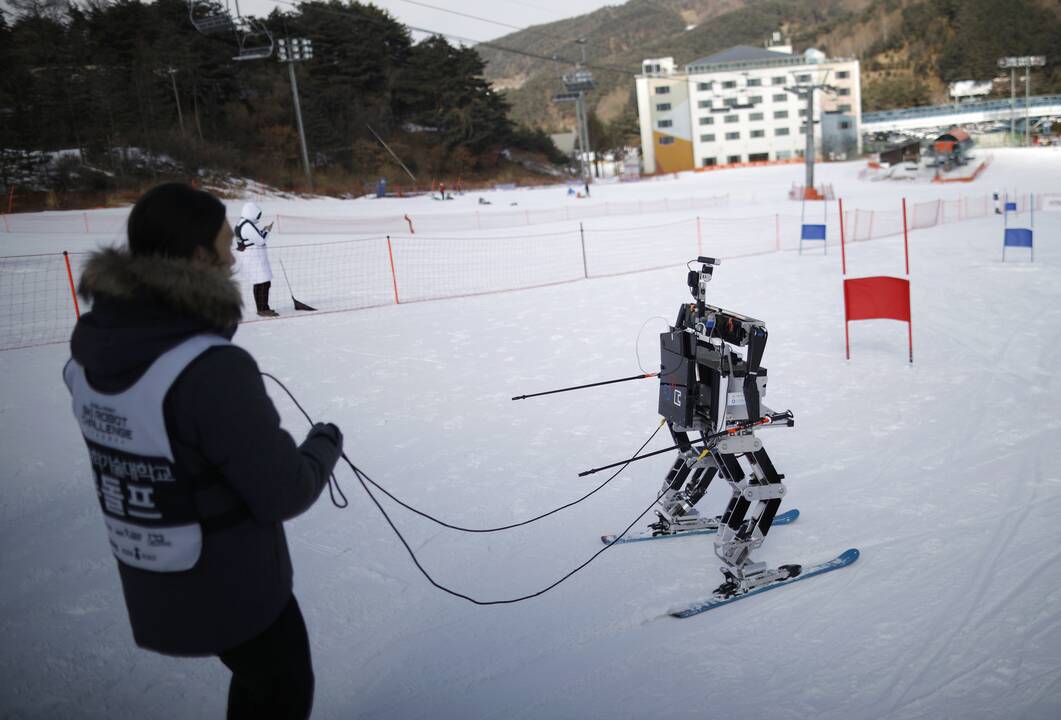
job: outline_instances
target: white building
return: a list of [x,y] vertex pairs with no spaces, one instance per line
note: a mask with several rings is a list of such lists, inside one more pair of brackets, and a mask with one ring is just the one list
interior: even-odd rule
[[858,60],[852,59],[829,59],[816,49],[794,56],[789,45],[774,45],[766,49],[747,46],[737,46],[687,64],[683,70],[676,70],[673,58],[645,59],[636,83],[644,173],[673,172],[715,165],[782,160],[804,155],[806,101],[784,88],[823,83],[835,88],[835,93],[814,91],[814,130],[818,157],[841,157],[861,153],[861,98]]

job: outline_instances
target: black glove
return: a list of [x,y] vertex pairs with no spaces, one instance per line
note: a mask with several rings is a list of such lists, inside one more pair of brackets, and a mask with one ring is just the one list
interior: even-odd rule
[[246,245],[242,240],[241,240],[237,242],[236,249],[241,252],[245,251]]
[[337,449],[341,454],[343,446],[343,436],[339,428],[335,425],[331,423],[317,423],[312,427],[307,436],[307,441],[319,436],[327,438]]

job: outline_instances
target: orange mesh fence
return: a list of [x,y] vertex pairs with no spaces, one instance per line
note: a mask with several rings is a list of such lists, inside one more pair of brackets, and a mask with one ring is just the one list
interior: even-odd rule
[[[608,220],[572,221],[554,232],[530,233],[511,228],[508,233],[488,227],[500,217],[483,213],[476,220],[480,232],[456,231],[460,234],[419,232],[410,236],[400,225],[397,233],[376,232],[365,237],[296,243],[292,236],[268,247],[274,276],[269,303],[285,315],[292,312],[291,296],[321,311],[353,310],[389,304],[430,300],[526,288],[681,265],[698,255],[725,258],[796,249],[799,243],[801,216],[776,214],[741,218],[690,218],[667,223],[629,227],[607,227]],[[77,318],[62,253],[40,255],[0,256],[0,350],[66,341]],[[993,214],[993,200],[980,196],[953,201],[913,204],[913,228]],[[898,235],[902,232],[901,212],[844,208],[847,241],[860,241]],[[833,202],[826,216],[803,219],[826,224],[828,245],[840,245],[839,215]],[[239,263],[235,275],[242,287],[246,319],[256,319],[250,283],[243,281]],[[640,204],[645,213],[677,208],[679,201],[659,200]],[[438,216],[438,225],[457,227],[469,221],[469,215]],[[70,253],[72,276],[79,279],[87,253]],[[527,211],[529,218],[555,218],[569,209]],[[608,203],[601,203],[591,211],[609,215]]]

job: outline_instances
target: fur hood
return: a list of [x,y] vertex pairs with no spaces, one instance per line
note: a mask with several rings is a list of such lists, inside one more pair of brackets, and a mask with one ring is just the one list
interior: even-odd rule
[[239,287],[228,268],[207,267],[188,259],[157,256],[132,256],[128,251],[110,248],[93,253],[85,266],[78,287],[78,295],[90,301],[99,296],[119,300],[134,301],[140,299],[150,299],[178,313],[204,321],[216,329],[233,328],[241,320],[242,299]]

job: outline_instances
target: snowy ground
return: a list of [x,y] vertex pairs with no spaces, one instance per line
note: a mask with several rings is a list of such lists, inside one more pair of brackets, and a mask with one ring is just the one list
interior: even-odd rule
[[[719,304],[768,322],[769,406],[796,412],[796,427],[760,433],[789,490],[784,506],[801,509],[799,522],[773,531],[758,556],[772,564],[816,561],[852,546],[863,552],[855,567],[686,620],[671,619],[665,611],[704,596],[721,580],[709,537],[614,547],[579,574],[541,598],[516,605],[477,607],[438,592],[423,579],[347,470],[339,470],[352,504],[341,512],[326,500],[288,526],[298,595],[309,626],[317,676],[316,718],[704,718],[1055,718],[1061,716],[1061,552],[1056,514],[1061,508],[1061,244],[1061,214],[1037,214],[1035,264],[1019,249],[1000,262],[1001,223],[996,216],[917,231],[910,239],[915,364],[906,363],[906,326],[889,320],[852,324],[852,361],[844,359],[839,257],[787,252],[727,260],[716,272],[711,296]],[[513,395],[634,374],[636,347],[649,370],[658,359],[655,336],[688,296],[682,267],[530,290],[246,325],[236,337],[319,418],[342,425],[354,461],[398,496],[453,523],[485,527],[517,521],[573,499],[599,482],[576,473],[630,455],[657,427],[656,386],[649,380],[513,403]],[[165,658],[138,650],[132,643],[117,578],[60,372],[67,348],[55,345],[0,353],[0,462],[5,480],[0,496],[0,716],[13,718],[118,717],[222,717],[228,674],[218,661]],[[508,598],[540,589],[599,549],[599,534],[621,530],[650,503],[672,458],[666,455],[635,464],[589,501],[529,527],[482,537],[449,532],[395,508],[391,513],[436,580],[482,599]],[[858,182],[856,163],[821,166],[823,180],[864,207],[893,207],[902,194],[958,195],[1005,189],[1061,192],[1061,153],[1046,151],[996,151],[994,165],[975,183],[958,187]],[[801,169],[786,167],[704,174],[631,186],[601,187],[600,193],[683,197],[729,191],[734,205],[770,213]],[[901,268],[901,236],[849,247],[848,267],[862,276]],[[290,401],[269,387],[289,429],[300,437],[307,427]],[[727,492],[717,485],[700,506],[717,513]],[[64,247],[62,235],[31,239],[46,251]],[[518,191],[544,206],[546,191]]]

